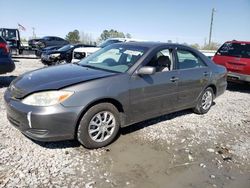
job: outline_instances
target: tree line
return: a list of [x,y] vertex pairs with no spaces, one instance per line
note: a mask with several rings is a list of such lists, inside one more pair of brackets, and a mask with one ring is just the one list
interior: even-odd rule
[[[113,38],[132,38],[132,35],[129,33],[125,33],[112,29],[108,30],[103,30],[103,31],[97,40],[94,39],[91,34],[83,32],[80,33],[78,30],[75,30],[70,32],[66,35],[65,39],[71,43],[77,43],[81,42],[85,44],[96,45],[96,44],[106,40],[106,39]],[[210,44],[205,44],[202,46],[197,43],[193,44],[190,44],[184,43],[182,44],[188,45],[196,49],[201,50],[217,50],[220,46],[221,44],[214,42],[213,42],[209,45]],[[168,42],[173,42],[170,40],[168,40]]]
[[106,39],[113,38],[130,38],[133,36],[129,33],[125,33],[112,29],[109,30],[104,30],[101,34],[97,41],[95,40],[94,39],[91,34],[83,32],[81,33],[77,30],[72,31],[67,34],[65,38],[65,39],[71,43],[77,43],[81,42],[85,44],[95,44],[98,42],[105,41]]

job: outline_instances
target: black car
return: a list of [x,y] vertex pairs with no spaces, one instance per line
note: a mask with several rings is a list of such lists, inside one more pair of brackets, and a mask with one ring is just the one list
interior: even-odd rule
[[48,53],[52,51],[58,50],[60,48],[64,46],[50,46],[42,49],[38,49],[36,50],[36,54],[34,54],[38,57],[42,57],[40,56],[44,53]]
[[225,67],[217,65],[208,58],[198,51],[189,47],[177,44],[157,43],[145,43],[129,42],[115,44],[105,47],[82,60],[77,64],[67,64],[39,69],[20,76],[14,80],[6,91],[4,96],[7,112],[7,119],[24,134],[33,139],[43,141],[55,141],[71,139],[76,139],[87,148],[97,148],[105,146],[115,140],[120,128],[125,127],[144,120],[177,111],[191,108],[198,114],[206,114],[212,106],[215,98],[224,93],[227,86],[226,76],[227,72]]
[[46,65],[53,65],[58,64],[64,61],[68,63],[70,63],[72,59],[72,55],[73,51],[75,48],[84,47],[94,47],[93,45],[77,44],[68,44],[57,50],[50,51],[43,53],[42,52],[41,59],[42,63]]
[[39,48],[37,49],[42,48],[40,49],[50,46],[63,46],[69,44],[69,42],[64,39],[60,38],[61,37],[51,36],[46,36],[40,39],[33,39],[28,41],[29,46],[33,48]]
[[15,65],[11,58],[10,51],[9,53],[9,48],[6,41],[0,36],[0,74],[4,74],[10,72],[11,72],[15,69]]

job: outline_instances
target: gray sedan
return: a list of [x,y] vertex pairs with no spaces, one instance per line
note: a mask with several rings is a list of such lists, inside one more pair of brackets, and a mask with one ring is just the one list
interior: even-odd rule
[[100,50],[76,64],[69,64],[40,69],[20,76],[14,80],[6,91],[4,97],[7,109],[7,116],[10,122],[24,134],[33,139],[41,141],[55,141],[71,139],[76,139],[87,148],[98,148],[110,144],[118,134],[120,128],[151,118],[181,110],[192,108],[197,114],[205,114],[212,106],[214,98],[222,94],[227,86],[225,68],[217,65],[198,51],[186,46],[175,44],[135,42],[114,44]]

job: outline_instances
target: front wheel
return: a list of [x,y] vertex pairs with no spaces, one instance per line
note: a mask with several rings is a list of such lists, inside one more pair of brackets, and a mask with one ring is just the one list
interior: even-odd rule
[[90,108],[83,116],[79,124],[79,126],[77,132],[77,138],[80,143],[87,148],[93,149],[103,147],[111,143],[116,137],[118,133],[120,126],[119,113],[115,106],[109,103],[100,103]]
[[213,103],[214,97],[214,92],[212,88],[210,87],[209,87],[205,89],[201,95],[195,108],[193,109],[195,113],[199,114],[203,114],[207,113],[210,109]]

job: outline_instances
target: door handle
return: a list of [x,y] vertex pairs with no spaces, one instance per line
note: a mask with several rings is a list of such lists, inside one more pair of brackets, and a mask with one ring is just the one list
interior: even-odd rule
[[179,80],[179,78],[177,77],[172,77],[170,80],[170,81],[175,82]]
[[203,74],[204,76],[208,76],[209,74],[209,72],[204,72]]

